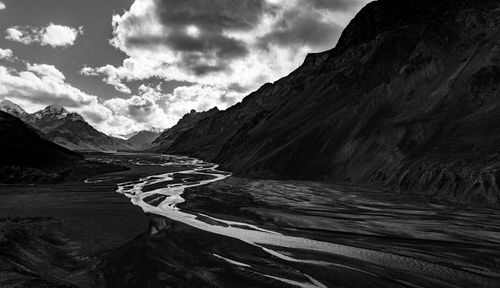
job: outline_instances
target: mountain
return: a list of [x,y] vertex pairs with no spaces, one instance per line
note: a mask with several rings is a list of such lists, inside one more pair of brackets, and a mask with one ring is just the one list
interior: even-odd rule
[[158,130],[143,130],[134,134],[134,135],[127,139],[127,143],[131,146],[136,148],[134,149],[146,149],[150,147],[155,139],[161,134],[157,132],[154,132]]
[[157,137],[154,141],[152,150],[158,152],[162,152],[168,149],[172,144],[177,143],[182,143],[183,134],[188,131],[190,131],[197,126],[199,122],[205,119],[216,115],[219,111],[217,107],[216,107],[204,112],[198,112],[194,110],[191,110],[190,113],[184,115],[178,122],[175,126],[171,128],[166,130]]
[[79,114],[75,113],[71,113],[61,106],[55,104],[48,106],[44,109],[34,113],[27,116],[27,121],[34,126],[40,129],[42,132],[47,133],[53,130],[62,124],[68,122],[74,122],[78,121],[85,122],[85,120]]
[[1,179],[7,174],[3,167],[10,166],[19,166],[50,171],[69,166],[84,158],[78,154],[60,146],[50,141],[41,135],[25,122],[5,112],[0,111],[0,159]]
[[26,119],[27,115],[29,114],[18,105],[6,99],[0,102],[0,111],[3,111],[21,119]]
[[[44,125],[47,137],[56,143],[75,151],[83,150],[102,151],[115,151],[119,149],[130,149],[130,147],[125,140],[109,136],[97,130],[85,121],[78,120],[74,120],[74,118],[65,118],[60,122],[58,122],[56,126],[50,129],[46,129],[49,125],[45,126]],[[46,123],[54,123],[50,121]]]
[[4,99],[0,104],[0,109],[23,120],[44,133],[48,139],[69,149],[77,151],[89,150],[98,151],[115,151],[119,149],[131,149],[131,146],[124,140],[109,136],[97,130],[87,123],[82,116],[76,113],[71,113],[62,106],[55,104],[48,106],[44,109],[31,114],[26,113],[23,109],[16,104]]
[[379,0],[369,4],[360,11],[343,32],[335,48],[326,52],[308,55],[303,64],[289,75],[271,84],[266,84],[234,106],[199,120],[194,126],[183,128],[181,121],[155,141],[157,151],[194,156],[221,164],[222,168],[232,171],[237,175],[266,178],[343,181],[385,188],[403,193],[423,194],[436,198],[462,202],[473,202],[498,206],[500,202],[500,118],[500,2],[496,0]]

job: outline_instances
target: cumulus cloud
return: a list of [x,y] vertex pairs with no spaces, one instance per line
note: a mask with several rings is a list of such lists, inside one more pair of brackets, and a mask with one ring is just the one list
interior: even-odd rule
[[81,75],[92,76],[104,75],[103,82],[104,82],[114,87],[118,91],[125,93],[131,93],[130,88],[122,82],[118,75],[124,75],[119,73],[117,68],[111,65],[108,65],[93,69],[89,67],[84,67],[81,71]]
[[83,34],[83,26],[77,29],[70,27],[51,23],[47,26],[41,28],[29,26],[16,26],[6,29],[6,39],[9,40],[26,44],[38,43],[43,46],[60,47],[65,47],[74,45],[74,43],[79,35]]
[[0,96],[7,96],[25,103],[30,103],[29,107],[36,109],[49,104],[55,103],[72,108],[93,107],[98,105],[98,97],[87,94],[65,82],[65,77],[58,69],[51,65],[41,64],[30,64],[28,63],[25,70],[20,71],[10,68],[4,66],[0,66]]
[[2,10],[6,9],[6,5],[1,1],[0,2],[0,10]]
[[[85,67],[81,72],[86,75],[101,75],[104,81],[123,92],[126,81],[143,80],[154,77],[166,80],[187,81],[203,87],[214,86],[221,93],[239,93],[239,98],[268,81],[273,81],[287,74],[300,65],[307,53],[321,51],[334,47],[343,27],[336,22],[337,17],[344,24],[343,15],[353,16],[364,0],[316,0],[312,1],[290,0],[219,0],[215,1],[195,0],[135,0],[130,9],[121,15],[114,15],[112,22],[114,35],[110,43],[128,55],[121,66]],[[220,95],[213,94],[206,97],[218,98]]]
[[14,59],[13,53],[11,49],[4,49],[0,48],[0,60],[13,61]]
[[[109,99],[102,104],[114,112],[115,117],[126,121],[116,125],[125,131],[137,131],[139,126],[145,128],[158,127],[165,128],[173,126],[181,117],[193,109],[197,111],[205,111],[217,106],[219,109],[224,109],[236,103],[237,96],[233,93],[225,91],[223,88],[204,85],[181,86],[176,88],[172,93],[163,93],[159,86],[155,87],[140,85],[138,95],[134,95],[127,99],[119,98]],[[211,97],[214,95],[221,95],[218,97]],[[125,123],[124,127],[121,126]]]
[[22,106],[29,112],[33,112],[51,104],[56,103],[66,107],[72,111],[80,113],[85,116],[94,116],[86,118],[99,128],[105,128],[107,119],[112,118],[114,112],[100,104],[98,96],[90,95],[72,86],[65,81],[65,76],[55,66],[44,64],[32,64],[28,63],[24,70],[18,70],[4,66],[0,66],[0,97],[6,97]]
[[[0,97],[7,97],[31,112],[53,103],[63,105],[71,111],[79,113],[96,128],[108,134],[119,135],[153,127],[167,128],[175,124],[189,110],[205,111],[216,106],[221,110],[235,104],[247,93],[266,82],[275,80],[289,73],[303,61],[307,53],[322,51],[333,47],[347,19],[351,18],[364,0],[238,0],[135,0],[129,10],[120,15],[114,15],[112,20],[113,36],[109,43],[127,55],[121,66],[105,65],[101,67],[82,67],[81,74],[91,77],[102,77],[103,81],[121,92],[129,94],[126,98],[103,99],[80,90],[68,83],[64,74],[52,65],[27,63],[23,69],[0,66]],[[27,44],[37,43],[44,46],[61,47],[72,46],[84,29],[51,24],[46,27],[17,26],[6,29],[6,39]],[[134,93],[129,87],[129,82],[151,79],[168,81],[174,80],[184,84],[167,93],[160,86],[141,85]],[[7,59],[12,58],[12,51],[3,48],[0,52],[0,58]]]
[[[204,85],[198,85],[177,87],[172,93],[164,93],[159,85],[155,87],[140,85],[138,93],[127,98],[114,98],[104,101],[97,96],[88,94],[67,83],[65,75],[53,65],[27,63],[24,69],[19,70],[0,65],[0,98],[6,98],[20,105],[29,112],[34,112],[48,105],[56,103],[65,107],[70,111],[80,113],[88,122],[99,130],[111,135],[119,136],[127,134],[133,131],[137,131],[154,127],[167,128],[175,124],[181,117],[192,109],[203,112],[216,106],[223,109],[233,105],[237,99],[236,94],[224,90],[224,88]],[[220,97],[211,97],[218,94]]]

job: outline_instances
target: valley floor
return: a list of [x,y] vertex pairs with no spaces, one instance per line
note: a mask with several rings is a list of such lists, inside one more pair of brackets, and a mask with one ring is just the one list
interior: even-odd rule
[[[393,194],[349,185],[313,182],[258,180],[231,177],[209,184],[186,189],[182,195],[185,201],[177,205],[181,212],[219,232],[227,228],[244,229],[250,235],[263,235],[261,244],[257,245],[243,236],[239,238],[227,236],[158,215],[143,212],[126,197],[115,192],[117,183],[183,169],[174,165],[168,166],[142,165],[129,158],[131,170],[104,175],[86,183],[76,182],[57,185],[18,186],[0,186],[0,277],[0,287],[96,287],[260,287],[500,287],[500,210],[430,202],[414,196]],[[162,186],[157,183],[144,191]]]

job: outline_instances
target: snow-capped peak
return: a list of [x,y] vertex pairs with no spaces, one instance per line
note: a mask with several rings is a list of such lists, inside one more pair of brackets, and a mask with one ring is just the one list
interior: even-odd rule
[[0,110],[13,115],[16,116],[26,116],[27,114],[27,112],[18,105],[6,99],[0,102]]
[[41,112],[44,114],[48,114],[61,116],[62,117],[60,118],[65,117],[70,113],[63,107],[57,104],[53,104],[48,106]]
[[161,133],[165,130],[164,129],[157,127],[152,127],[148,130],[154,133],[160,134]]
[[60,120],[65,119],[73,121],[81,121],[85,122],[82,116],[76,113],[72,113],[67,110],[63,107],[57,104],[52,104],[41,110],[35,113],[30,116],[32,122],[42,120]]

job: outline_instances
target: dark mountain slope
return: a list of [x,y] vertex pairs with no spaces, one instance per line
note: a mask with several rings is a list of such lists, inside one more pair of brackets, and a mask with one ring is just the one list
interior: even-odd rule
[[153,146],[155,147],[151,149],[157,152],[161,152],[164,150],[177,143],[182,143],[183,141],[184,134],[186,131],[186,137],[190,137],[189,133],[191,129],[195,128],[202,120],[215,115],[219,112],[218,108],[214,108],[204,112],[197,112],[194,110],[192,110],[187,114],[182,117],[175,126],[171,128],[166,130],[157,137],[153,142]]
[[104,151],[114,151],[120,149],[130,149],[130,145],[127,144],[125,140],[112,137],[105,134],[95,129],[91,125],[84,121],[68,119],[65,119],[54,129],[49,130],[46,134],[49,139],[72,150],[78,151],[79,150]]
[[78,154],[70,151],[58,145],[53,143],[40,135],[23,121],[7,113],[0,111],[0,165],[14,165],[51,170],[72,165],[84,158]]
[[156,132],[147,130],[143,130],[138,132],[134,135],[129,138],[128,138],[126,142],[131,146],[136,148],[137,149],[144,149],[149,148],[152,144],[152,142],[161,134]]
[[500,2],[495,0],[445,0],[439,1],[417,0],[380,0],[368,4],[345,29],[336,47],[328,52],[308,55],[303,65],[286,77],[272,84],[267,84],[245,98],[241,103],[202,120],[195,127],[176,135],[177,139],[159,147],[162,152],[190,155],[221,163],[223,167],[241,175],[256,177],[337,180],[366,184],[375,184],[404,192],[422,193],[454,200],[499,204],[500,193],[498,188],[500,155]]

